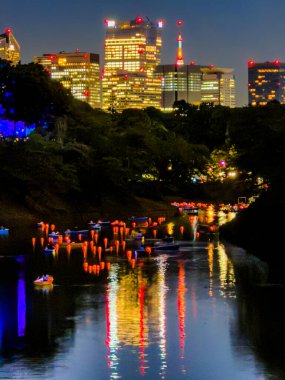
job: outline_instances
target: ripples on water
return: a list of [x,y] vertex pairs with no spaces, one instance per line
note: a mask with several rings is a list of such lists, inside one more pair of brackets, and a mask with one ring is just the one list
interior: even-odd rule
[[[249,319],[252,315],[243,290],[239,285],[240,279],[236,274],[235,257],[240,263],[243,256],[242,273],[254,270],[243,251],[227,248],[215,241],[200,241],[195,239],[182,247],[181,252],[157,255],[152,257],[140,258],[135,263],[127,259],[125,254],[102,253],[102,261],[111,263],[99,269],[84,269],[83,264],[87,257],[80,248],[67,253],[63,248],[55,257],[45,257],[39,247],[32,251],[30,246],[19,258],[1,258],[0,303],[0,379],[135,379],[139,378],[158,379],[228,380],[281,379],[277,371],[265,366],[252,343],[252,329],[261,327],[256,314],[256,324]],[[52,288],[37,289],[31,284],[37,273],[51,270],[55,277],[55,284]],[[251,330],[245,332],[245,326]]]

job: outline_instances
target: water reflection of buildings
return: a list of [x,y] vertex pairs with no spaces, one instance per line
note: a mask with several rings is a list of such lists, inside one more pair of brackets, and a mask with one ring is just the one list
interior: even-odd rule
[[[214,265],[217,261],[219,268],[218,274],[219,272],[219,283],[220,283],[219,287],[220,295],[226,298],[235,297],[235,276],[233,264],[229,257],[227,255],[225,251],[225,247],[221,244],[216,247],[211,243],[209,243],[208,248],[208,257],[209,279],[209,296],[212,297],[213,295],[213,281]],[[217,250],[217,256],[215,259],[215,250]]]
[[[108,352],[107,356],[112,380],[120,377],[118,368],[119,364],[118,350],[123,345],[130,345],[137,348],[137,356],[141,375],[145,374],[148,367],[147,355],[145,351],[153,339],[158,342],[160,361],[160,376],[165,376],[167,366],[166,349],[166,300],[167,288],[165,280],[166,265],[167,258],[161,258],[158,262],[158,271],[154,278],[151,282],[147,282],[143,273],[142,268],[136,266],[136,270],[124,274],[119,277],[118,267],[113,265],[110,271],[109,284],[106,290],[106,343]],[[182,309],[184,304],[181,299]],[[151,326],[151,333],[148,327]]]

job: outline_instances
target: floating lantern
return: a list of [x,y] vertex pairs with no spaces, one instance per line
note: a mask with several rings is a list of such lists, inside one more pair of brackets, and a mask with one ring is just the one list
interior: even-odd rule
[[148,254],[150,255],[151,253],[151,247],[147,246],[145,249]]
[[85,262],[83,264],[84,271],[86,271],[87,273],[88,269],[88,264],[89,263]]
[[157,230],[155,229],[154,228],[153,233],[154,238],[158,237],[157,236]]
[[184,226],[180,226],[180,232],[182,236],[184,232]]
[[119,249],[119,240],[116,240],[115,243],[116,252],[118,255]]

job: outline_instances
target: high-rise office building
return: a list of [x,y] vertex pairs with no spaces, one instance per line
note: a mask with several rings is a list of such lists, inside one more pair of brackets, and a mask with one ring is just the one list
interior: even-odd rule
[[201,103],[211,103],[214,105],[220,105],[229,107],[234,108],[236,104],[235,99],[235,79],[232,68],[216,68],[211,65],[210,66],[201,68],[202,75],[201,90]]
[[253,61],[248,61],[248,98],[249,104],[254,106],[259,105],[266,105],[270,101],[276,100],[283,104],[285,103],[285,63],[282,63],[278,60],[271,62],[267,62],[257,63]]
[[202,103],[211,103],[214,105],[218,105],[227,106],[232,108],[235,107],[235,78],[233,74],[233,69],[225,68],[215,68],[212,66],[202,66],[192,63],[189,65],[159,65],[156,69],[155,75],[160,76],[162,80],[162,95],[161,108],[164,110],[169,110],[172,108],[175,101],[184,100],[188,103],[199,105]]
[[59,80],[65,88],[69,89],[74,97],[89,104],[93,108],[101,108],[101,99],[99,55],[94,53],[77,51],[73,53],[61,52],[57,54],[44,54],[41,56],[34,57],[34,62],[42,65],[45,69],[49,71],[52,79]]
[[145,108],[149,106],[159,107],[161,99],[161,79],[154,76],[155,67],[160,63],[161,49],[162,45],[161,32],[163,25],[163,20],[153,22],[147,18],[138,17],[133,20],[118,22],[114,20],[105,20],[106,29],[105,48],[105,59],[102,77],[102,103],[104,109],[114,108],[119,111],[128,108]]
[[207,66],[196,65],[193,60],[189,65],[184,63],[182,44],[183,40],[181,31],[182,21],[176,21],[179,28],[177,42],[176,64],[160,65],[156,66],[155,76],[162,79],[162,93],[161,108],[164,110],[171,110],[175,101],[184,100],[188,103],[195,105],[199,105],[203,102],[232,107],[235,107],[235,79],[233,73],[233,69],[215,68],[211,65]]
[[20,61],[20,46],[13,34],[11,30],[12,29],[6,29],[4,33],[0,35],[0,58],[4,60],[10,61],[13,65],[17,65]]
[[161,65],[157,66],[155,73],[156,76],[161,78],[162,82],[162,87],[161,108],[164,110],[171,110],[175,101],[184,100],[188,103],[199,105],[201,102],[201,89],[202,77],[201,66],[197,66],[193,63],[189,65],[179,65],[175,64]]

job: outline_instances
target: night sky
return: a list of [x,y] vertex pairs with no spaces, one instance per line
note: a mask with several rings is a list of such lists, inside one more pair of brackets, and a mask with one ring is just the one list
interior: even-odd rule
[[104,18],[125,19],[133,19],[138,16],[147,16],[153,20],[163,18],[166,22],[163,33],[162,63],[174,63],[176,54],[177,20],[183,20],[182,32],[183,36],[184,63],[189,63],[192,59],[198,64],[213,64],[218,67],[231,67],[235,69],[237,92],[237,106],[247,105],[247,61],[250,59],[258,61],[271,61],[278,59],[285,62],[285,32],[284,28],[285,12],[285,0],[163,0],[146,0],[142,1],[128,0],[53,0],[2,0],[0,8],[0,32],[4,32],[6,28],[10,27],[21,46],[22,63],[32,62],[34,55],[40,55],[44,53],[56,53],[60,51],[73,52],[77,47],[81,50],[100,54],[101,63],[103,63],[103,50],[105,31],[103,22]]

